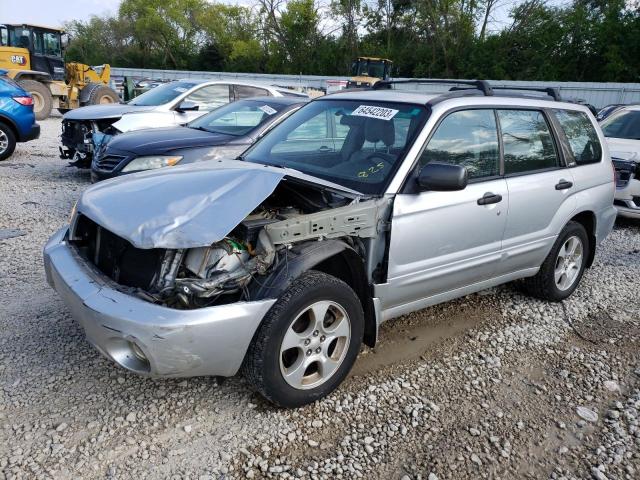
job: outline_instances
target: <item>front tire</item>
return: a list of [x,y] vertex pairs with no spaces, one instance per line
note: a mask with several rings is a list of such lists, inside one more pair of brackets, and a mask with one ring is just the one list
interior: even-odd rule
[[33,107],[36,120],[44,120],[50,116],[52,109],[52,96],[48,87],[44,84],[38,81],[29,79],[24,79],[17,82],[19,86],[29,93],[33,97],[34,101]]
[[0,122],[0,161],[4,160],[10,157],[15,149],[16,145],[16,138],[14,133],[10,127],[7,124]]
[[345,378],[354,364],[362,342],[364,327],[364,316],[361,302],[353,290],[344,282],[334,277],[318,271],[308,271],[296,279],[268,312],[258,330],[247,353],[243,369],[244,375],[257,391],[274,404],[285,407],[297,407],[313,402],[330,394]]
[[564,228],[558,237],[553,247],[536,275],[524,280],[525,290],[531,295],[546,300],[557,302],[567,299],[576,289],[582,278],[589,254],[590,247],[587,233],[584,227],[579,223],[571,221]]

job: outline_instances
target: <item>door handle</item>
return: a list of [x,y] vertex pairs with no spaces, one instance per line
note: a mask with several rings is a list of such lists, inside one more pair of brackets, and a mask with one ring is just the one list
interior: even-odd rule
[[555,189],[558,190],[562,190],[571,188],[573,185],[573,183],[572,182],[562,179],[555,185]]
[[318,152],[326,153],[331,151],[331,148],[327,146],[322,146],[318,148]]
[[477,204],[480,205],[485,205],[498,203],[502,201],[502,196],[499,194],[495,194],[491,192],[487,192],[482,197],[477,200]]

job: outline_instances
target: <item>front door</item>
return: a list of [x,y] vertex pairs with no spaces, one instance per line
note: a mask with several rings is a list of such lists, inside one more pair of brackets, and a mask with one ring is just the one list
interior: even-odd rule
[[447,115],[440,123],[421,156],[418,168],[430,162],[451,163],[465,166],[469,174],[469,184],[463,191],[404,193],[396,195],[392,221],[387,283],[383,308],[392,308],[480,282],[495,276],[501,253],[501,242],[507,219],[509,198],[506,181],[500,176],[500,156],[495,112],[490,109],[456,111]]

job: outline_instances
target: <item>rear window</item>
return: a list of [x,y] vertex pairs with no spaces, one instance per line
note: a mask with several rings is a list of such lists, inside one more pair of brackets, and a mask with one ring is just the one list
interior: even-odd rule
[[586,114],[583,112],[563,110],[554,110],[555,115],[561,126],[569,143],[570,149],[577,164],[581,165],[600,162],[602,151],[596,130]]

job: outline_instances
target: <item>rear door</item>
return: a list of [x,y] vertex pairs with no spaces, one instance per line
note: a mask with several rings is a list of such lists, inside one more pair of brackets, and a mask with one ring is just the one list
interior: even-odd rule
[[464,190],[451,192],[430,191],[398,194],[394,201],[388,269],[388,289],[382,297],[385,301],[384,308],[392,308],[478,283],[494,277],[500,259],[501,241],[506,223],[509,200],[506,182],[500,175],[500,155],[496,117],[493,109],[458,110],[447,115],[436,128],[419,159],[418,169],[430,162],[464,165],[469,173],[469,184]]
[[501,273],[505,274],[540,266],[548,253],[562,227],[561,223],[570,217],[576,206],[576,199],[572,194],[575,190],[571,169],[567,168],[560,153],[559,143],[555,137],[547,113],[541,110],[529,109],[497,109],[502,138],[504,162],[504,173],[509,193],[509,213],[503,240],[503,259],[500,267]]

